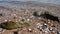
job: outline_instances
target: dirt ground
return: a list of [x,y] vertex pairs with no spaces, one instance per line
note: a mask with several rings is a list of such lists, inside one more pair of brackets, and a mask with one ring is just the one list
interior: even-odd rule
[[[19,4],[14,2],[11,2],[12,4],[16,4],[16,5],[23,5],[23,8],[16,8],[16,7],[13,7],[12,8],[7,6],[0,6],[0,23],[6,22],[5,21],[16,21],[16,22],[20,22],[23,18],[25,21],[29,21],[31,23],[31,26],[30,27],[25,27],[21,29],[19,28],[20,29],[6,30],[6,29],[2,29],[2,31],[0,31],[1,34],[14,34],[15,31],[18,32],[18,34],[60,34],[60,22],[54,21],[49,19],[44,19],[39,17],[35,17],[33,14],[34,12],[36,12],[36,11],[48,11],[51,12],[55,16],[59,17],[60,20],[60,6],[57,6],[57,5],[51,5],[51,4],[43,4],[43,3],[37,4],[37,3],[36,4],[34,2],[33,3],[28,3],[29,2],[20,4],[20,3]],[[25,4],[27,6],[27,8],[24,7]],[[43,26],[44,23],[46,26]],[[40,26],[43,26],[43,27],[40,27]],[[28,30],[31,29],[31,31]],[[3,15],[1,16],[1,14]],[[42,28],[41,30],[40,28]],[[46,27],[46,26],[48,26]],[[40,28],[39,27],[40,27]],[[15,34],[16,34],[16,33]]]

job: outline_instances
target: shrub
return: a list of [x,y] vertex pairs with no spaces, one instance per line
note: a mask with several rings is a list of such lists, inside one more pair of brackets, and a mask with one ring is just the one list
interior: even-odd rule
[[40,16],[42,13],[42,11],[36,11],[38,12],[34,12],[33,15],[36,16]]
[[59,23],[59,21],[58,17],[53,15],[53,14],[48,11],[42,12],[38,11],[34,13],[34,16],[39,17],[45,18],[48,19],[55,21],[58,21]]
[[3,23],[0,25],[4,28],[9,29],[14,29],[19,27],[19,23],[18,22],[8,21]]
[[11,29],[15,29],[25,26],[30,26],[30,23],[26,22],[21,22],[23,23],[19,22],[7,21],[8,22],[1,23],[1,26],[2,28],[10,30]]

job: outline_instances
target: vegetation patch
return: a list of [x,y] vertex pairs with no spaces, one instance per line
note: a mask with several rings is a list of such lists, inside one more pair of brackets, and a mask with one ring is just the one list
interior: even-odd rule
[[47,11],[43,12],[45,13],[38,11],[36,12],[34,12],[33,15],[37,17],[40,17],[48,19],[55,21],[58,21],[59,23],[59,20],[57,16],[51,15],[53,14]]
[[30,26],[30,23],[26,22],[21,22],[23,23],[19,22],[7,21],[8,22],[1,23],[1,28],[8,29],[8,30],[12,29],[16,29],[24,26]]

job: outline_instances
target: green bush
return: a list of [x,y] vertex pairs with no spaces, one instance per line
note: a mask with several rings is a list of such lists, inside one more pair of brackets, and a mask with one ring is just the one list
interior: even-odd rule
[[44,14],[48,14],[52,15],[53,14],[47,11],[45,11]]
[[36,12],[37,16],[40,16],[42,13],[42,11],[38,11]]
[[45,14],[50,14],[51,15],[53,14],[48,11],[37,11],[33,13],[33,15],[38,17],[43,16],[45,16]]
[[9,29],[16,29],[24,26],[28,26],[31,25],[27,22],[21,22],[23,23],[19,22],[7,21],[8,22],[1,23],[2,28]]
[[8,21],[6,22],[5,22],[1,24],[3,28],[10,29],[14,29],[19,27],[19,23],[18,22]]

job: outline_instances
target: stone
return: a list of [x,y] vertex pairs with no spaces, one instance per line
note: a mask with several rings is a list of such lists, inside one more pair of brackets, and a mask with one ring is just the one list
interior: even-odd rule
[[53,28],[49,28],[50,31],[53,31]]
[[0,32],[4,29],[0,28]]
[[40,25],[40,23],[37,23],[37,25]]
[[27,19],[27,21],[30,21],[30,19]]
[[42,29],[46,29],[47,27],[47,25],[43,25],[42,28]]
[[2,16],[1,12],[0,15],[1,16]]
[[4,20],[5,22],[9,20]]
[[32,29],[28,29],[28,32],[32,32]]
[[58,32],[57,30],[57,34],[60,34],[59,30]]
[[41,26],[37,26],[38,30],[40,27]]

